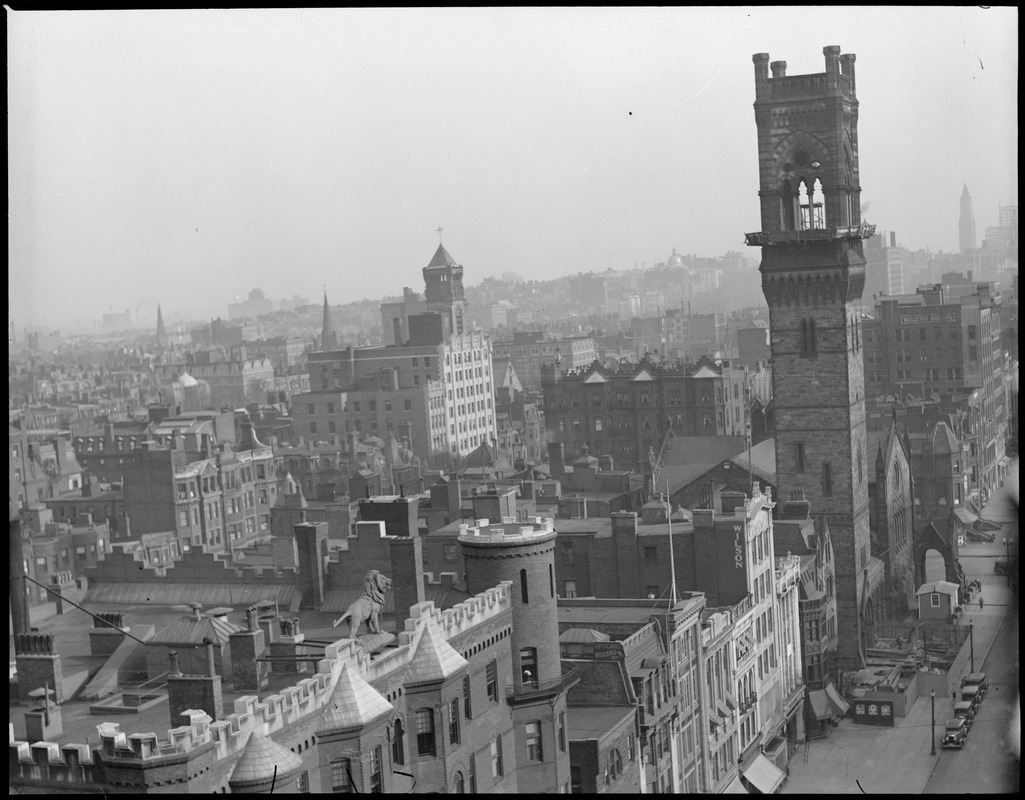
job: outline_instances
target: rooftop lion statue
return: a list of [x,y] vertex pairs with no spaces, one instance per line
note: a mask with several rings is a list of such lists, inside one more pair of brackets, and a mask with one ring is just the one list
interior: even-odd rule
[[349,638],[355,638],[361,625],[366,622],[369,633],[380,633],[380,614],[384,606],[384,594],[391,589],[392,581],[375,569],[368,572],[365,578],[362,594],[357,600],[353,602],[339,618],[334,621],[333,627],[337,627],[345,619],[349,619],[350,631]]

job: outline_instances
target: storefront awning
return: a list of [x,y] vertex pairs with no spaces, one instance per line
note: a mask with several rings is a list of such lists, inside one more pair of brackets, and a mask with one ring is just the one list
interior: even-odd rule
[[775,793],[783,783],[786,775],[775,764],[762,754],[758,754],[747,768],[743,772],[744,776],[759,793],[768,794]]
[[1011,458],[1005,455],[1001,457],[998,461],[998,467],[1003,468],[1009,465],[1011,462]]
[[849,708],[849,704],[839,693],[833,684],[826,684],[825,691],[827,696],[836,713],[840,716],[845,716]]
[[723,791],[723,793],[737,793],[750,794],[744,786],[741,781],[739,775],[731,781]]
[[962,524],[969,526],[977,520],[977,516],[966,509],[962,508],[958,508],[953,511],[955,516]]
[[732,716],[732,712],[729,708],[724,702],[717,700],[716,705],[719,715],[725,720],[729,720]]
[[828,719],[832,717],[834,713],[831,708],[824,690],[811,690],[808,695],[811,706],[814,719],[820,721]]

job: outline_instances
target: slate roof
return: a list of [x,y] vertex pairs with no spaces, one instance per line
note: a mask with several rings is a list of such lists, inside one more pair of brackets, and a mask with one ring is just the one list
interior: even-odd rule
[[194,602],[218,606],[248,606],[267,599],[276,599],[281,608],[289,608],[297,593],[294,585],[281,585],[205,584],[174,582],[148,582],[135,584],[119,583],[90,583],[85,597],[88,602],[100,604],[122,604],[147,606],[184,604]]
[[746,470],[755,476],[759,477],[775,486],[777,480],[775,454],[775,438],[769,438],[752,447],[750,453],[751,457],[749,463],[747,447],[729,460]]
[[459,266],[444,247],[445,246],[439,244],[438,248],[427,267],[429,268],[436,267],[455,266]]
[[198,620],[191,616],[178,619],[157,633],[151,642],[155,644],[202,644],[207,637],[223,646],[228,642],[230,634],[241,630],[240,627],[222,618],[213,618],[203,614]]
[[666,455],[663,475],[669,477],[670,494],[689,485],[714,467],[725,461],[730,460],[746,448],[746,438],[741,436],[710,437],[677,437],[672,440]]
[[562,633],[559,638],[560,642],[565,643],[588,644],[592,644],[596,642],[606,642],[610,641],[610,637],[606,634],[589,628],[569,628]]

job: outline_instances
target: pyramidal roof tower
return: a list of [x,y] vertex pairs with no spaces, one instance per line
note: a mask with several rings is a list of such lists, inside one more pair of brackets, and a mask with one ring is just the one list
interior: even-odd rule
[[442,313],[448,317],[451,331],[458,334],[463,333],[464,323],[465,303],[463,281],[463,267],[456,262],[441,243],[428,265],[422,269],[425,285],[425,300],[429,311]]

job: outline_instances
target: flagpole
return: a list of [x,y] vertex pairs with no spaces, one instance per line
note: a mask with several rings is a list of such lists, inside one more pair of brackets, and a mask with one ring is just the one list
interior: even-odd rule
[[670,594],[671,600],[671,608],[674,608],[677,602],[676,578],[675,569],[675,560],[672,536],[672,526],[671,517],[672,513],[671,500],[669,489],[668,475],[666,475],[666,495],[667,517],[669,540],[669,546],[671,577],[671,590]]

